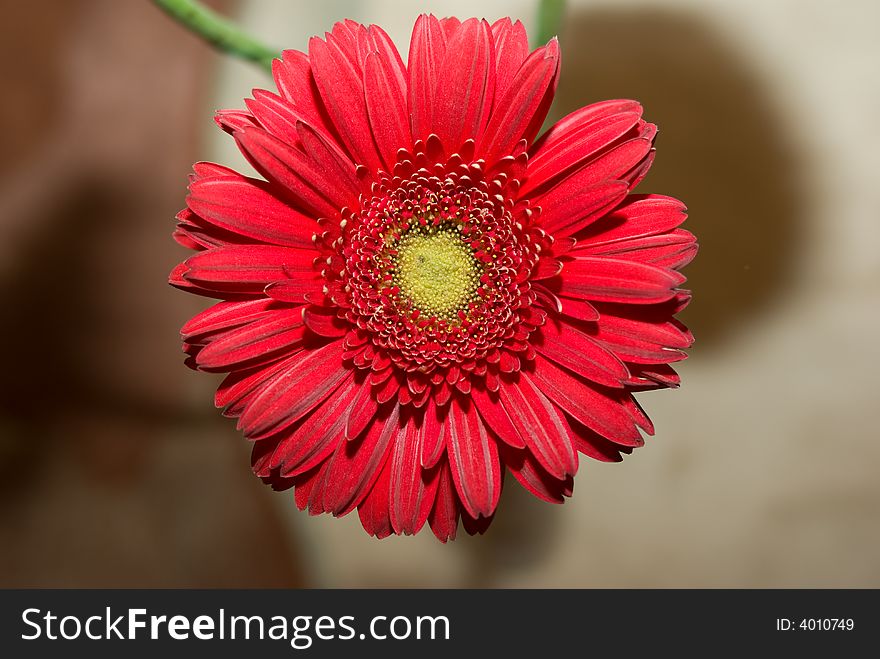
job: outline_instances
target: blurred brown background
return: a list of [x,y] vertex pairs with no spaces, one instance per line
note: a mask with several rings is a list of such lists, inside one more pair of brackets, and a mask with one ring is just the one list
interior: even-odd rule
[[[878,139],[872,127],[880,107],[879,50],[870,31],[880,15],[876,2],[761,2],[605,0],[571,2],[560,35],[564,60],[555,117],[604,97],[637,97],[660,128],[657,162],[642,188],[685,199],[703,250],[688,272],[696,298],[686,317],[699,341],[683,371],[682,390],[641,396],[659,434],[621,465],[582,464],[574,498],[561,508],[541,504],[511,485],[488,535],[441,546],[428,534],[379,542],[364,536],[355,515],[340,521],[298,514],[288,493],[272,493],[249,473],[247,445],[211,405],[214,379],[183,367],[176,330],[204,304],[165,285],[168,270],[185,254],[169,237],[192,161],[210,158],[243,168],[233,145],[210,122],[215,107],[238,107],[252,87],[272,84],[259,70],[216,54],[143,0],[46,0],[30,3],[2,0],[3,149],[0,153],[0,275],[5,376],[0,384],[0,586],[599,586],[666,587],[880,586],[880,446],[874,418],[880,296]],[[344,16],[385,25],[405,53],[416,13],[470,15],[473,2],[311,2],[212,2],[276,45],[297,48]],[[534,1],[480,3],[488,19],[508,13],[533,25]]]

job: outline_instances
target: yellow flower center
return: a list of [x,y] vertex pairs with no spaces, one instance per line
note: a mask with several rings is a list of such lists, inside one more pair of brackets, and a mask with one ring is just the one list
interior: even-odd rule
[[437,227],[416,227],[409,230],[397,243],[396,267],[393,273],[393,280],[404,297],[408,298],[421,314],[456,321],[458,310],[466,310],[469,302],[475,299],[479,284],[480,268],[469,246],[463,240],[457,227],[448,224]]

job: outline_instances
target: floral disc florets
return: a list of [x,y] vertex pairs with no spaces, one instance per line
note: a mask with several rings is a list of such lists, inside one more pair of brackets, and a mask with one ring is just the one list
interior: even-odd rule
[[404,181],[392,180],[376,187],[377,194],[364,205],[364,210],[352,220],[340,250],[345,261],[346,289],[352,298],[348,319],[367,333],[377,349],[401,369],[428,373],[454,365],[465,365],[472,373],[480,362],[497,353],[513,335],[520,321],[519,310],[531,303],[527,278],[536,260],[535,247],[512,218],[511,206],[500,193],[490,197],[490,185],[481,179],[479,162],[467,167],[438,176],[419,171]]

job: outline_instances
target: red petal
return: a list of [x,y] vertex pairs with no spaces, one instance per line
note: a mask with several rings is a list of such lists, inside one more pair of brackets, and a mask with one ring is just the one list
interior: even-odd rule
[[305,350],[296,356],[295,361],[290,364],[285,377],[276,380],[257,397],[241,417],[239,424],[247,436],[262,436],[282,430],[307,414],[338,387],[350,371],[342,365],[343,341],[336,341],[313,350]]
[[327,337],[341,337],[347,334],[351,327],[348,322],[338,317],[336,309],[325,309],[312,305],[308,305],[303,311],[302,317],[305,324],[311,331],[320,336]]
[[273,312],[267,316],[256,320],[243,327],[231,330],[204,348],[197,357],[197,363],[202,370],[211,371],[226,371],[269,361],[275,358],[278,353],[286,351],[302,341],[304,330],[301,312],[297,309],[286,309]]
[[382,166],[374,144],[365,99],[362,71],[352,60],[360,61],[358,54],[352,51],[351,43],[347,45],[333,35],[328,35],[326,42],[314,36],[309,42],[309,53],[317,86],[329,115],[337,131],[356,165],[363,165],[374,172]]
[[488,517],[492,515],[497,505],[501,487],[501,475],[496,442],[487,432],[474,407],[467,398],[455,398],[449,408],[448,413],[449,432],[447,445],[452,476],[458,493],[463,505],[472,517]]
[[641,442],[641,436],[620,400],[629,394],[619,393],[617,398],[612,398],[609,394],[601,393],[587,382],[580,380],[557,367],[547,360],[539,356],[535,361],[535,372],[530,376],[545,395],[580,422],[612,441],[626,445],[634,445],[634,442]]
[[581,180],[568,185],[565,181],[540,198],[541,215],[539,217],[539,225],[548,233],[558,238],[569,236],[580,231],[608,213],[624,199],[629,189],[624,181],[610,180],[599,183],[581,185]]
[[444,68],[444,58],[446,50],[446,39],[439,20],[431,15],[420,15],[413,28],[408,61],[408,111],[411,121],[413,139],[425,141],[433,131],[433,121],[435,114],[436,91]]
[[493,396],[489,392],[477,387],[472,390],[471,396],[482,418],[495,434],[505,443],[515,448],[524,448],[526,445],[524,440],[514,425],[505,409],[500,403],[497,396]]
[[311,273],[297,274],[296,278],[283,280],[274,282],[265,287],[264,292],[269,298],[276,301],[290,303],[302,303],[310,293],[316,293],[320,291],[323,285],[323,280],[316,271]]
[[559,49],[557,41],[553,39],[546,47],[538,49],[529,56],[516,74],[514,82],[498,102],[477,150],[477,154],[483,156],[489,164],[507,155],[511,154],[515,146],[523,139],[531,141],[544,119],[555,91],[559,68]]
[[329,200],[338,207],[349,206],[356,207],[359,202],[360,191],[355,164],[336,142],[306,123],[300,122],[297,126],[299,136],[302,142],[304,152],[314,166],[317,174],[308,181]]
[[551,278],[559,274],[563,268],[563,264],[557,259],[545,257],[541,257],[530,275],[530,280],[535,281]]
[[582,424],[572,417],[568,417],[572,440],[576,449],[588,457],[601,462],[619,462],[623,459],[620,452],[630,452],[632,448],[617,444],[605,438]]
[[289,436],[280,441],[272,456],[271,468],[280,468],[280,474],[285,477],[297,475],[308,471],[323,461],[344,441],[343,430],[346,414],[356,395],[358,388],[354,381],[353,374],[349,374],[337,390],[328,398]]
[[406,102],[405,89],[401,88],[394,66],[394,62],[389,60],[386,53],[372,53],[367,56],[364,68],[364,85],[368,112],[373,135],[380,154],[385,164],[386,171],[390,172],[397,161],[397,153],[399,149],[412,150],[412,142]]
[[637,238],[665,233],[678,227],[687,217],[686,207],[679,200],[661,195],[629,195],[624,203],[606,217],[590,226],[582,233],[578,235],[578,243],[571,253],[575,254],[583,249],[588,251],[597,247]]
[[530,153],[536,156],[539,152],[546,153],[552,152],[574,132],[580,131],[594,122],[623,113],[635,113],[640,117],[642,113],[641,105],[635,101],[622,99],[599,102],[579,109],[562,118],[540,137],[531,147]]
[[[297,123],[305,120],[304,116],[295,110],[294,106],[281,97],[266,90],[253,89],[253,99],[245,99],[245,104],[257,120],[259,125],[275,136],[289,145],[301,149],[301,143],[296,128]],[[238,130],[243,130],[245,126]]]
[[578,300],[570,298],[561,298],[561,314],[578,320],[590,322],[599,319],[599,314],[593,305],[583,300]]
[[496,64],[496,88],[493,106],[493,110],[504,105],[499,103],[513,83],[517,73],[530,52],[526,30],[522,22],[518,20],[513,24],[510,18],[505,17],[493,23],[491,27],[495,46]]
[[358,506],[358,513],[362,526],[368,534],[379,539],[387,537],[394,532],[391,521],[390,496],[390,484],[393,473],[392,461],[387,459],[376,481],[365,498]]
[[358,199],[353,164],[346,173],[346,166],[338,160],[334,151],[322,143],[319,135],[304,124],[300,124],[302,138],[314,138],[309,145],[318,151],[317,158],[285,143],[260,128],[250,128],[234,135],[242,151],[259,172],[285,190],[292,201],[316,217],[335,217],[342,207],[355,205]]
[[380,406],[372,394],[370,386],[364,382],[360,386],[355,400],[346,416],[345,425],[345,437],[349,440],[357,439],[376,414]]
[[282,59],[272,60],[273,75],[278,89],[281,94],[310,125],[321,128],[329,134],[331,128],[316,85],[309,60],[307,54],[294,50],[287,50],[282,53]]
[[675,294],[674,288],[684,282],[685,278],[674,271],[634,262],[602,257],[580,257],[566,263],[561,279],[560,295],[596,301],[637,304],[648,304],[661,302],[671,299]]
[[[552,226],[558,223],[567,226],[571,224],[571,214],[576,211],[573,200],[583,197],[583,190],[590,190],[598,186],[622,180],[625,174],[646,157],[652,146],[651,139],[637,138],[626,141],[576,169],[547,189],[529,196],[533,205],[542,207],[542,224]],[[564,208],[558,209],[559,204],[565,204]],[[597,195],[592,195],[589,199],[595,199]],[[547,229],[552,235],[554,230]],[[526,196],[523,191],[520,196]],[[595,203],[589,203],[592,208]]]
[[208,246],[194,236],[190,234],[188,229],[178,226],[172,234],[172,237],[177,243],[186,248],[194,251],[198,251],[204,249]]
[[632,375],[628,382],[631,386],[637,390],[647,390],[663,388],[675,388],[680,386],[680,377],[671,366],[664,364],[655,364],[651,365],[631,365],[630,368]]
[[459,518],[459,506],[448,464],[444,462],[441,468],[434,506],[429,516],[429,524],[436,537],[443,543],[455,539]]
[[295,484],[295,501],[296,505],[299,510],[305,510],[315,490],[316,486],[321,487],[326,478],[327,462],[324,462],[321,466],[308,473],[299,476],[293,479]]
[[437,407],[433,398],[429,398],[425,408],[421,430],[422,434],[421,447],[421,464],[426,470],[434,467],[445,454],[446,449],[448,425],[446,411]]
[[[407,92],[407,74],[406,67],[400,54],[392,39],[383,29],[376,25],[370,25],[367,29],[370,42],[370,52],[377,52],[389,65],[397,86],[401,91],[405,99]],[[404,112],[406,111],[406,107],[404,103]]]
[[443,67],[443,75],[439,79],[436,91],[433,124],[434,130],[448,153],[454,152],[468,139],[479,141],[487,122],[492,104],[495,81],[494,45],[489,25],[484,21],[473,18],[466,21],[453,33],[448,42]]
[[298,212],[282,202],[261,187],[258,181],[241,177],[223,177],[197,180],[190,184],[190,193],[187,198],[188,207],[201,218],[217,226],[240,235],[263,242],[313,250],[313,237],[319,228],[316,221]]
[[615,258],[634,261],[669,269],[679,269],[690,263],[698,250],[694,235],[685,230],[678,229],[659,235],[641,237],[606,245],[593,247],[576,253],[585,254],[607,255]]
[[[461,519],[464,530],[470,535],[483,534],[487,531],[493,519],[494,514],[487,517],[482,516],[475,518],[470,516],[466,510],[461,510]],[[502,483],[504,473],[502,471]]]
[[215,397],[215,407],[224,408],[224,416],[236,417],[240,415],[253,399],[274,382],[283,377],[292,365],[299,359],[297,352],[272,365],[264,365],[251,369],[232,372],[226,377],[218,388]]
[[447,41],[458,31],[462,24],[458,18],[454,17],[445,17],[440,20],[440,24],[447,39]]
[[499,391],[501,403],[529,450],[553,477],[561,479],[570,474],[575,474],[577,467],[577,458],[569,436],[566,422],[550,401],[545,397],[523,372],[517,383],[504,383]]
[[535,496],[550,503],[563,503],[565,497],[570,497],[573,491],[574,481],[573,476],[569,475],[563,480],[556,479],[546,471],[528,451],[512,451],[508,449],[503,454],[504,461],[508,469],[522,486]]
[[220,291],[251,292],[260,292],[270,283],[300,275],[312,276],[314,272],[312,265],[316,253],[303,250],[264,245],[239,245],[216,248],[198,253],[185,261],[186,271],[183,276],[185,280],[205,288]]
[[422,468],[421,461],[422,445],[424,433],[417,423],[416,415],[411,414],[404,430],[393,446],[389,463],[391,470],[390,497],[390,514],[392,525],[396,533],[412,535],[418,532],[424,524],[433,506],[438,480],[438,470],[427,471]]
[[245,128],[259,125],[250,112],[242,110],[220,110],[215,113],[214,120],[221,129],[230,134],[232,134]]
[[[528,195],[538,188],[543,188],[557,181],[575,169],[594,159],[600,154],[629,134],[639,121],[642,109],[639,107],[633,111],[618,113],[602,117],[593,117],[587,122],[578,122],[563,134],[557,134],[555,139],[543,142],[540,148],[532,149],[532,155],[529,160],[527,179],[520,191],[520,195]],[[629,169],[628,166],[620,170],[621,174]]]
[[610,312],[603,312],[593,338],[608,347],[623,360],[643,364],[655,364],[679,361],[687,356],[682,350],[693,344],[693,336],[689,330],[676,320],[664,317],[658,320],[649,316],[642,318],[622,317]]
[[269,307],[273,301],[264,299],[239,302],[218,302],[190,319],[181,329],[181,337],[188,341],[196,341],[214,333],[240,326],[269,314]]
[[600,384],[611,387],[622,387],[622,381],[629,377],[629,373],[624,363],[611,352],[597,343],[588,336],[567,323],[550,321],[540,328],[532,342],[537,351],[549,359],[581,376]]
[[397,439],[401,432],[399,425],[399,409],[397,404],[389,407],[385,417],[376,420],[361,439],[342,443],[330,459],[326,486],[323,497],[323,508],[337,516],[345,515],[356,507],[362,501],[373,485],[390,452],[389,447],[391,441]]

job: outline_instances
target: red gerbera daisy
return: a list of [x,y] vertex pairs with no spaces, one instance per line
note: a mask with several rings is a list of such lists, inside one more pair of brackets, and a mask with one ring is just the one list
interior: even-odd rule
[[364,528],[375,536],[416,533],[427,521],[440,541],[454,538],[460,516],[468,533],[485,531],[496,509],[505,470],[539,498],[558,503],[571,494],[579,453],[608,462],[640,445],[652,426],[632,392],[678,385],[671,363],[684,358],[693,336],[672,317],[690,301],[679,271],[697,252],[693,235],[676,227],[686,218],[683,204],[667,196],[630,194],[653,162],[655,126],[642,120],[640,104],[625,99],[598,103],[569,114],[535,142],[556,88],[561,57],[556,39],[530,53],[521,22],[420,18],[416,21],[407,65],[383,29],[345,21],[309,43],[309,53],[288,50],[272,67],[279,94],[255,89],[245,111],[221,111],[216,118],[265,180],[246,177],[218,164],[196,163],[175,238],[196,253],[175,269],[170,282],[183,290],[223,300],[187,322],[182,331],[188,366],[227,374],[215,401],[253,443],[253,470],[276,489],[294,487],[298,507],[343,516],[357,508]]

